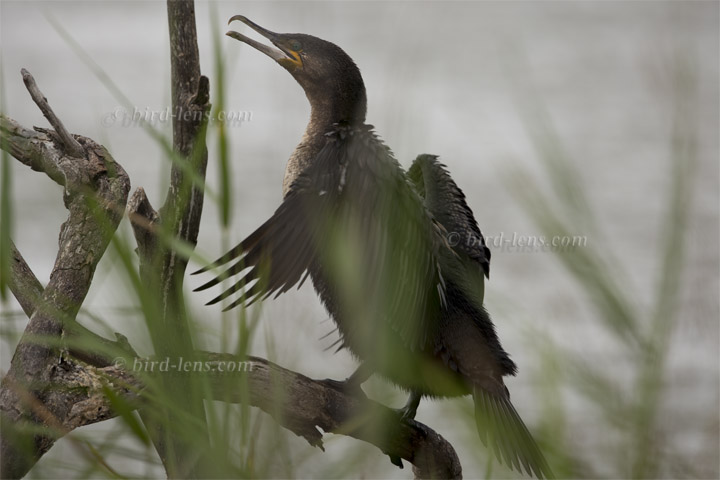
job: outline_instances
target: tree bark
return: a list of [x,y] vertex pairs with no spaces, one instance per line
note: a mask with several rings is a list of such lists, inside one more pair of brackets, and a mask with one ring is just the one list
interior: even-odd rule
[[[194,350],[192,330],[185,306],[182,284],[188,260],[179,254],[166,239],[183,242],[194,248],[197,241],[203,203],[202,185],[197,184],[204,182],[207,160],[205,134],[209,109],[209,83],[207,77],[201,76],[193,2],[188,0],[168,0],[167,5],[170,40],[174,155],[169,188],[164,205],[156,212],[141,189],[134,194],[129,205],[129,211],[138,246],[142,282],[153,295],[148,299],[146,313],[152,341],[156,355],[167,358],[189,357]],[[166,429],[168,425],[179,425],[180,421],[173,411],[192,416],[198,429],[196,436],[208,438],[204,406],[201,396],[172,377],[163,377],[161,381],[169,397],[176,400],[176,408],[168,409],[164,421],[156,422],[151,415],[140,413],[169,477],[204,477],[200,456],[195,447],[186,443],[182,435],[174,435]]]
[[[130,186],[128,176],[104,148],[88,138],[39,129],[31,132],[5,116],[0,116],[0,131],[4,137],[2,144],[13,156],[34,170],[44,172],[54,181],[64,187],[64,203],[70,215],[61,228],[58,253],[49,282],[32,312],[29,322],[15,351],[9,370],[0,387],[0,420],[2,427],[0,466],[5,477],[21,477],[55,442],[53,435],[27,433],[32,426],[51,427],[46,416],[38,414],[32,405],[41,404],[50,415],[62,419],[69,415],[52,384],[53,373],[62,363],[65,355],[59,341],[65,328],[72,324],[90,286],[96,266],[103,254],[122,216]],[[23,69],[23,79],[34,100],[46,117],[55,119],[56,126],[61,125],[29,73]],[[27,312],[37,286],[19,284],[20,289],[28,295],[20,300]],[[83,154],[79,157],[70,139],[82,148]],[[33,455],[23,455],[28,446]]]

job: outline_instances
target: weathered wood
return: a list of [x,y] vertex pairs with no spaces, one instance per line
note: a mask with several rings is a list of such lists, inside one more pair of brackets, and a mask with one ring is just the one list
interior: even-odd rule
[[9,283],[8,284],[11,291],[28,318],[30,318],[40,301],[44,288],[40,282],[33,273],[14,244],[11,240],[10,248],[11,262]]
[[[111,365],[114,359],[121,355],[137,355],[122,334],[116,333],[116,340],[112,341],[98,335],[84,327],[74,320],[64,325],[63,338],[69,354],[96,367],[105,367]],[[13,242],[11,240],[11,274],[9,280],[9,288],[29,319],[42,300],[44,288],[25,261]]]
[[51,108],[47,100],[40,90],[31,74],[24,68],[21,71],[23,81],[32,98],[59,137],[63,144],[65,153],[75,157],[80,157],[84,156],[84,149],[69,133]]
[[[201,76],[193,0],[168,0],[167,6],[170,40],[170,51],[172,99],[173,149],[175,153],[166,200],[157,213],[141,190],[134,194],[128,210],[138,245],[141,279],[145,288],[155,293],[146,315],[151,315],[148,324],[155,353],[159,356],[176,358],[193,354],[194,346],[182,288],[187,261],[162,239],[171,238],[194,247],[197,241],[203,204],[203,187],[194,183],[204,181],[207,163],[205,136],[209,108],[209,83],[207,77]],[[203,469],[195,447],[187,443],[185,437],[167,432],[167,426],[180,424],[174,413],[177,409],[168,409],[166,422],[158,422],[149,415],[140,414],[150,432],[153,443],[170,477],[203,477]],[[162,382],[170,398],[176,399],[176,407],[196,420],[192,425],[199,425],[198,435],[207,436],[207,422],[201,395],[170,378],[163,378]]]
[[[461,464],[452,445],[432,429],[417,421],[403,421],[398,412],[369,399],[360,391],[350,393],[338,390],[319,380],[314,380],[257,357],[247,357],[247,372],[232,375],[246,379],[250,404],[261,409],[272,416],[281,425],[306,439],[310,444],[322,448],[322,431],[345,435],[373,444],[392,458],[401,458],[412,463],[416,478],[438,478],[455,479],[462,478]],[[228,374],[213,376],[213,395],[215,399],[239,403],[243,402],[242,383],[228,381]],[[203,359],[228,365],[232,363],[239,364],[243,359],[232,355],[203,352]]]
[[[67,152],[57,133],[48,131],[31,132],[3,115],[0,119],[0,128],[4,138],[2,146],[20,161],[34,169],[46,173],[50,178],[64,186],[64,203],[70,215],[61,228],[58,253],[49,282],[31,315],[30,320],[16,349],[9,370],[0,387],[0,409],[2,416],[2,429],[0,461],[3,477],[21,477],[56,441],[51,435],[12,434],[10,426],[47,425],[20,396],[21,392],[43,404],[48,411],[59,418],[67,416],[62,405],[55,402],[50,380],[62,354],[57,345],[65,326],[73,322],[90,286],[96,266],[121,218],[130,186],[128,176],[104,148],[88,138],[79,136],[75,138],[83,150],[82,156],[77,156],[77,152]],[[23,78],[35,91],[35,95],[43,96],[27,71],[23,71]],[[23,444],[31,444],[33,455],[22,454]],[[32,298],[30,293],[21,301],[28,307]],[[28,430],[12,428],[15,433]],[[27,287],[37,291],[37,285]],[[13,277],[18,272],[13,268]]]
[[[314,380],[257,357],[246,357],[208,352],[197,352],[196,359],[204,365],[210,365],[215,371],[205,372],[171,373],[181,379],[195,375],[209,375],[210,379],[209,399],[238,403],[247,403],[263,410],[285,428],[306,439],[311,445],[323,448],[322,437],[324,432],[346,435],[373,444],[389,456],[404,459],[412,464],[416,478],[441,478],[458,479],[462,477],[460,462],[452,446],[432,429],[416,421],[403,421],[397,412],[367,398],[359,392],[350,393],[337,390],[320,380]],[[52,403],[67,413],[64,417],[56,417],[45,404],[33,399],[27,391],[20,390],[16,392],[51,431],[56,440],[76,428],[106,420],[117,416],[105,389],[109,389],[130,408],[142,408],[146,401],[143,396],[145,388],[138,373],[132,371],[135,360],[140,365],[152,362],[153,358],[132,358],[101,369],[69,357],[63,359],[52,372],[51,383],[65,387],[53,393]],[[217,372],[217,365],[236,365],[235,372]],[[144,372],[145,377],[154,373]],[[20,388],[12,384],[9,388]]]

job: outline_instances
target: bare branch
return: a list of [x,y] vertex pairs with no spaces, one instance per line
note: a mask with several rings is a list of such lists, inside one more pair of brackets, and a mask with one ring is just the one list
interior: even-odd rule
[[129,219],[131,223],[136,241],[138,245],[138,254],[141,259],[148,259],[154,256],[157,243],[156,229],[160,220],[159,216],[152,206],[143,188],[139,186],[133,193],[128,201],[127,210]]
[[[237,403],[247,402],[269,414],[283,427],[306,439],[311,445],[322,448],[322,431],[349,436],[372,444],[391,457],[401,458],[413,464],[416,478],[461,478],[461,466],[453,447],[442,437],[430,428],[417,421],[403,421],[398,413],[360,394],[352,394],[335,389],[322,381],[314,380],[257,357],[246,357],[208,352],[198,352],[196,359],[213,366],[246,365],[242,371],[230,373],[211,372],[191,373],[186,375],[209,375],[210,386],[208,399]],[[144,385],[138,376],[119,365],[97,368],[71,358],[62,358],[59,368],[52,369],[51,381],[56,387],[51,397],[40,403],[21,386],[14,383],[10,385],[17,395],[53,433],[56,440],[76,428],[112,418],[117,415],[105,389],[109,388],[131,408],[142,408]],[[56,416],[55,411],[67,412],[66,416]],[[138,358],[141,364],[151,359]],[[127,365],[132,365],[133,359],[129,359]]]
[[[173,146],[175,151],[190,164],[192,170],[200,179],[204,179],[207,165],[207,150],[205,144],[205,133],[207,114],[209,110],[209,82],[207,77],[201,75],[193,1],[179,1],[169,0],[167,4],[170,39],[170,53],[172,92],[173,124]],[[164,222],[171,222],[172,230],[179,238],[193,245],[197,240],[203,203],[203,192],[193,185],[192,179],[186,174],[186,169],[175,163],[171,171],[170,186],[161,213]]]
[[[317,430],[350,436],[372,444],[391,457],[402,458],[413,464],[416,478],[462,478],[461,466],[456,453],[451,444],[430,428],[416,421],[403,421],[397,412],[365,397],[340,391],[321,381],[314,380],[257,357],[247,357],[248,372],[237,376],[246,375],[250,404],[259,408],[274,417],[279,424],[305,439],[312,445],[322,448],[322,434]],[[229,381],[227,373],[213,377],[212,387],[215,400],[243,403],[242,383]],[[202,358],[211,362],[219,362],[223,365],[239,364],[243,359],[233,355],[204,352]]]
[[9,283],[9,287],[18,302],[29,319],[36,308],[42,296],[44,288],[25,261],[12,240],[10,244],[12,262],[11,267]]
[[[70,355],[99,368],[109,366],[114,358],[121,355],[138,356],[122,334],[116,333],[116,341],[111,341],[94,333],[75,321],[70,321],[64,327],[64,335]],[[11,254],[12,262],[9,283],[10,289],[23,310],[29,318],[41,302],[44,289],[12,241],[11,242]],[[82,349],[75,347],[82,343]]]
[[[31,410],[29,404],[18,396],[19,385],[61,419],[67,412],[57,411],[52,399],[55,394],[49,383],[61,355],[56,346],[65,328],[72,324],[90,286],[96,266],[121,218],[129,190],[129,179],[121,166],[116,163],[105,149],[88,138],[79,136],[77,140],[84,152],[79,156],[70,156],[58,147],[50,132],[31,132],[7,117],[1,116],[0,125],[5,138],[0,146],[33,169],[45,172],[48,176],[65,187],[64,203],[70,214],[61,229],[58,255],[48,284],[35,306],[31,292],[38,292],[38,284],[28,277],[29,269],[23,270],[22,263],[15,262],[11,283],[15,283],[14,291],[27,287],[23,301],[24,307],[32,312],[30,320],[16,349],[8,372],[0,387],[0,409],[3,421],[0,458],[0,467],[5,477],[21,477],[55,442],[53,436],[29,433],[33,429],[26,428],[14,429],[21,433],[19,437],[10,435],[11,430],[5,428],[9,422],[16,426],[45,425],[44,421]],[[31,456],[24,451],[27,444],[33,446]]]
[[44,172],[55,182],[64,186],[66,182],[60,165],[64,153],[56,147],[49,135],[41,131],[38,132],[26,129],[10,118],[0,113],[0,133],[3,138],[1,147],[7,151],[15,158],[35,171]]
[[[162,229],[163,234],[194,246],[197,241],[203,204],[203,191],[194,183],[194,179],[204,180],[207,163],[207,149],[205,144],[206,122],[209,105],[209,80],[201,75],[195,18],[194,4],[192,0],[167,0],[167,6],[170,41],[170,55],[172,91],[173,149],[177,155],[173,160],[170,184],[165,202],[158,214],[153,210],[142,190],[135,193],[129,209],[138,246],[141,279],[146,289],[155,292],[151,308],[155,310],[149,330],[156,355],[167,357],[176,357],[193,353],[194,347],[182,289],[187,260],[158,238],[156,229]],[[203,477],[202,458],[197,457],[195,448],[178,435],[168,435],[168,425],[179,424],[174,412],[169,412],[170,420],[162,425],[141,410],[140,415],[149,431],[155,447],[169,477]],[[207,436],[207,423],[203,402],[199,392],[187,392],[187,387],[169,378],[162,378],[162,382],[171,398],[177,399],[177,408],[198,420],[192,423],[199,426],[197,434]]]
[[23,68],[21,72],[24,83],[33,100],[40,109],[55,131],[58,135],[64,146],[67,154],[73,157],[80,157],[84,156],[84,149],[68,132],[60,120],[55,114],[49,104],[46,98],[40,90],[31,74],[27,70]]
[[[107,420],[116,416],[105,389],[109,388],[115,395],[130,405],[138,405],[143,386],[139,380],[121,368],[114,366],[98,368],[73,359],[60,359],[58,368],[54,369],[51,377],[52,385],[61,387],[51,394],[49,399],[42,403],[24,386],[9,378],[5,385],[14,392],[20,400],[52,433],[56,440],[77,428]],[[61,416],[56,415],[53,410],[67,411],[67,415]]]

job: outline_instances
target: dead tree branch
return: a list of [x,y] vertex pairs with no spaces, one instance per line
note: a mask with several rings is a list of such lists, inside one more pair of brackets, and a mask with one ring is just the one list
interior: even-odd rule
[[[168,0],[167,7],[170,38],[170,60],[171,66],[174,156],[169,187],[165,202],[158,213],[153,209],[143,191],[139,190],[133,194],[128,211],[134,230],[140,257],[140,271],[143,284],[151,291],[156,292],[152,316],[149,322],[151,338],[156,355],[164,357],[179,357],[194,352],[194,347],[182,289],[187,260],[179,254],[162,239],[171,238],[194,247],[197,241],[203,204],[203,186],[196,184],[204,182],[207,160],[205,137],[209,105],[209,80],[201,75],[193,0]],[[178,425],[169,408],[167,421],[159,423],[141,412],[141,416],[151,434],[154,445],[170,477],[205,477],[196,449],[185,442],[181,436],[172,434],[166,430],[168,425]],[[170,398],[176,399],[179,410],[193,417],[199,427],[197,435],[207,436],[207,425],[202,398],[194,392],[188,393],[186,387],[171,378],[162,378]]]
[[[70,355],[98,368],[109,366],[116,357],[136,354],[123,335],[115,333],[117,340],[111,341],[94,333],[77,322],[73,321],[64,326],[64,337],[66,347]],[[29,319],[41,302],[44,289],[12,241],[11,242],[11,273],[9,281],[9,288]],[[75,346],[82,344],[82,348]]]
[[[323,448],[321,431],[349,436],[375,445],[389,456],[404,459],[413,464],[416,478],[461,478],[460,462],[452,446],[432,429],[416,421],[402,422],[398,413],[363,396],[353,395],[334,389],[322,381],[314,380],[257,357],[245,357],[207,352],[198,352],[196,358],[204,364],[246,364],[243,372],[209,374],[209,399],[238,403],[246,402],[263,410],[285,428],[306,439],[311,445]],[[69,413],[60,419],[33,397],[15,385],[10,385],[52,432],[56,440],[76,428],[113,418],[117,415],[107,393],[106,388],[111,388],[115,396],[132,408],[142,408],[145,401],[143,395],[146,387],[130,367],[136,359],[128,359],[126,367],[119,365],[97,368],[68,356],[52,372],[52,383],[65,386],[56,400]],[[136,358],[141,365],[152,359]],[[234,376],[238,381],[228,382]]]
[[[73,137],[83,150],[82,156],[77,156],[77,152],[68,152],[58,133],[51,131],[29,131],[3,115],[0,119],[0,132],[4,137],[2,145],[16,158],[33,169],[46,173],[50,178],[64,187],[64,203],[70,214],[61,229],[58,254],[49,282],[35,309],[30,308],[31,296],[21,300],[33,313],[14,354],[9,371],[3,380],[0,390],[0,406],[2,425],[0,464],[4,477],[21,477],[55,442],[54,436],[27,433],[32,425],[48,426],[45,420],[35,412],[24,398],[34,398],[59,419],[64,419],[68,414],[51,383],[53,374],[63,355],[58,345],[65,328],[73,322],[90,286],[96,266],[103,254],[115,229],[120,221],[129,190],[129,179],[120,165],[116,164],[108,152],[89,138],[78,136]],[[30,74],[23,71],[24,81],[44,100]],[[33,445],[31,457],[23,451],[28,444]],[[20,395],[24,390],[28,396]]]
[[75,157],[80,157],[84,156],[84,149],[68,132],[60,120],[55,114],[44,96],[40,90],[31,74],[26,69],[21,69],[22,78],[25,85],[33,100],[42,112],[60,138],[63,144],[65,153]]
[[25,313],[29,319],[41,300],[44,288],[40,282],[33,273],[12,241],[10,246],[12,259],[9,283],[9,288]]
[[[306,439],[312,445],[322,448],[322,431],[345,435],[373,444],[392,458],[401,458],[413,464],[416,478],[438,478],[455,479],[462,478],[461,464],[451,444],[429,427],[416,421],[403,421],[396,411],[371,400],[363,395],[346,393],[329,386],[322,381],[314,380],[257,357],[246,357],[249,364],[248,372],[237,376],[246,375],[250,404],[261,409],[272,416],[281,425]],[[228,382],[226,374],[212,383],[214,399],[239,403],[243,401],[241,382]],[[201,358],[213,362],[221,362],[226,365],[244,360],[233,355],[204,352]]]

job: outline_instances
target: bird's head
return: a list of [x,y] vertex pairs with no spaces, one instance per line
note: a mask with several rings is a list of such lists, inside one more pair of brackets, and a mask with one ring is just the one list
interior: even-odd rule
[[366,103],[365,87],[359,70],[351,58],[339,47],[332,43],[307,34],[285,34],[272,32],[258,25],[241,15],[235,15],[228,22],[239,21],[247,25],[271,42],[275,47],[266,45],[235,31],[226,32],[228,36],[247,44],[271,58],[287,70],[303,88],[314,110],[321,109],[330,117],[326,121],[337,122],[362,123],[365,117]]

